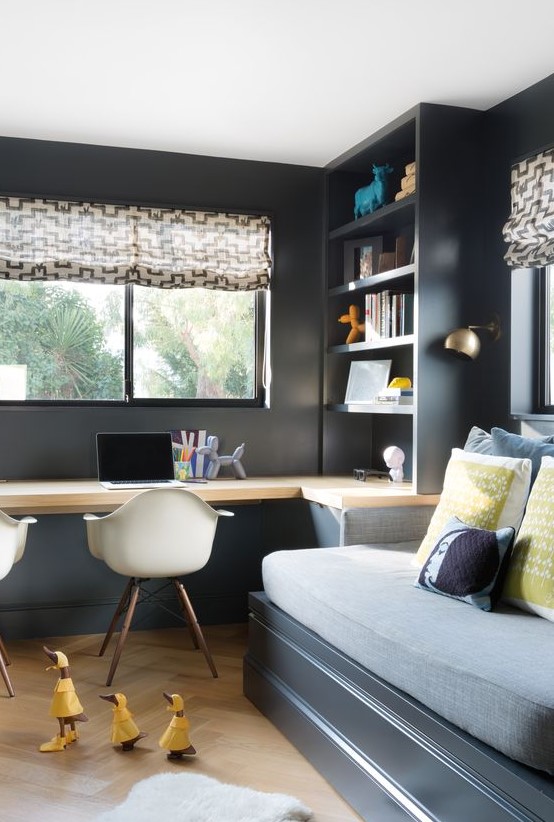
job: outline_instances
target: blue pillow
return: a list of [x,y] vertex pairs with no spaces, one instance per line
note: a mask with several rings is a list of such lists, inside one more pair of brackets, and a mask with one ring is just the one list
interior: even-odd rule
[[507,561],[515,533],[511,526],[494,531],[466,525],[456,517],[452,517],[442,530],[433,549],[424,564],[414,585],[420,588],[465,602],[486,611],[491,611],[501,593]]
[[554,437],[550,436],[533,438],[521,436],[496,427],[491,428],[492,455],[500,456],[531,459],[532,464],[531,485],[533,484],[540,468],[542,456],[554,456]]
[[473,426],[469,433],[463,450],[470,452],[491,455],[493,454],[492,447],[492,438],[490,434],[484,430],[476,426]]

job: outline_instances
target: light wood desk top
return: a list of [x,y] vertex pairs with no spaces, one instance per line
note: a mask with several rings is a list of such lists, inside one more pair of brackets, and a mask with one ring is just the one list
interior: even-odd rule
[[[433,505],[438,503],[439,495],[419,495],[414,493],[410,483],[394,484],[385,479],[376,479],[360,482],[348,477],[291,476],[287,477],[265,477],[242,480],[219,478],[203,484],[190,484],[186,488],[211,504],[234,504],[251,503],[265,500],[302,499],[339,509],[350,507],[378,507],[398,505]],[[94,479],[12,481],[0,482],[0,509],[11,515],[38,514],[68,514],[108,512],[114,510],[137,494],[142,490],[106,490]]]

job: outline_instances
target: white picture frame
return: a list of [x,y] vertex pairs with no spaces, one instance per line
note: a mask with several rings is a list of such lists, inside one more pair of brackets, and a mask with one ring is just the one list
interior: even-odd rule
[[377,395],[387,388],[389,382],[392,360],[375,360],[355,361],[351,363],[345,398],[345,404],[362,403],[370,404],[374,402]]

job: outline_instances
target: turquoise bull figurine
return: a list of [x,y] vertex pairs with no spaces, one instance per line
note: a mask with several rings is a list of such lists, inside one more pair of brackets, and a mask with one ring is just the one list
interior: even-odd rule
[[385,204],[387,196],[387,175],[391,173],[394,169],[388,164],[377,166],[374,163],[373,170],[374,179],[370,184],[357,190],[355,194],[354,218],[356,219],[370,213]]

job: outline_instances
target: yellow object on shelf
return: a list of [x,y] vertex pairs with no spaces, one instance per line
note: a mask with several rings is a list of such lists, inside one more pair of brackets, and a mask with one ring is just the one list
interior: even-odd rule
[[411,379],[407,377],[396,377],[389,383],[388,388],[411,388],[412,384]]

